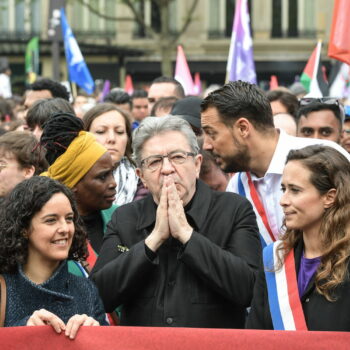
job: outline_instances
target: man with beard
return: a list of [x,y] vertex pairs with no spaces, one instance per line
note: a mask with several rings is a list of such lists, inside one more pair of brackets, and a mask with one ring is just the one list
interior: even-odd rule
[[176,116],[168,116],[160,118],[147,117],[133,133],[133,150],[138,174],[150,193],[146,198],[121,206],[115,211],[109,224],[103,245],[91,276],[97,285],[106,310],[111,311],[122,304],[121,325],[130,326],[155,326],[221,328],[244,328],[245,308],[250,305],[256,272],[260,265],[261,254],[259,238],[254,213],[250,204],[247,200],[233,193],[214,191],[198,179],[202,159],[196,137],[188,122]]
[[282,195],[281,186],[281,178],[287,155],[291,149],[299,149],[312,144],[324,144],[335,148],[350,160],[350,156],[344,149],[334,142],[325,140],[300,138],[288,135],[284,131],[274,128],[271,106],[263,91],[256,86],[246,82],[238,81],[229,83],[207,96],[201,104],[201,121],[204,132],[204,142],[203,149],[212,152],[221,168],[226,172],[237,172],[230,182],[227,190],[238,193],[248,198],[251,202],[256,215],[263,246],[276,240],[281,231],[283,216],[282,207],[278,204]]

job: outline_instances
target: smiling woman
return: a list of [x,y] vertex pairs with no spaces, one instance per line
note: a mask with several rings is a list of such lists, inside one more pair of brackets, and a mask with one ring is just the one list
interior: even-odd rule
[[[6,304],[5,326],[30,326],[50,324],[58,334],[63,332],[69,337],[74,339],[79,326],[106,325],[104,310],[96,289],[89,280],[69,274],[66,259],[83,260],[87,256],[86,241],[86,234],[81,225],[75,202],[71,191],[63,185],[49,178],[35,176],[18,184],[6,199],[0,210],[0,270],[6,282],[7,297]],[[5,304],[5,299],[0,301]]]
[[[52,178],[60,181],[70,188],[71,188],[76,197],[79,214],[81,215],[87,230],[89,242],[93,248],[90,251],[92,255],[94,249],[97,254],[103,241],[105,225],[114,209],[113,203],[116,193],[115,189],[116,185],[113,175],[114,167],[114,163],[106,148],[96,141],[94,136],[87,132],[83,131],[83,124],[80,119],[70,114],[62,113],[52,117],[45,125],[41,139],[41,144],[46,148],[47,152],[46,157],[50,165],[48,171],[43,174]],[[93,265],[94,261],[90,259],[89,264]]]

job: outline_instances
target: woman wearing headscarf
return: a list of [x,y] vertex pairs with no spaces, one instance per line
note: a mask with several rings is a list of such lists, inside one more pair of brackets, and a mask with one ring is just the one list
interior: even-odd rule
[[61,182],[71,189],[75,195],[77,202],[78,210],[84,222],[88,235],[89,259],[88,257],[89,268],[92,268],[94,264],[102,243],[106,225],[109,220],[112,213],[116,208],[113,204],[116,194],[116,184],[113,176],[114,166],[111,156],[105,147],[96,141],[94,136],[88,132],[84,131],[83,123],[80,119],[69,113],[59,113],[48,120],[44,127],[40,142],[42,146],[46,148],[46,156],[47,160],[50,165],[47,172],[42,174]]

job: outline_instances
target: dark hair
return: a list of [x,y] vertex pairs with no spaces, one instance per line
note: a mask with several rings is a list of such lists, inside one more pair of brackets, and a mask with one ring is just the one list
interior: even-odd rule
[[179,100],[178,98],[174,96],[169,96],[171,97],[163,97],[156,101],[151,110],[150,115],[152,116],[156,116],[157,111],[162,110],[169,110],[169,113],[167,114],[170,114],[171,110],[173,107],[175,103],[175,102]]
[[[317,291],[326,297],[328,301],[333,301],[332,294],[335,287],[342,283],[347,277],[348,265],[350,254],[350,230],[349,225],[350,219],[350,163],[347,158],[334,148],[320,145],[312,145],[302,149],[290,151],[287,157],[287,163],[291,161],[298,161],[307,169],[311,172],[310,179],[311,183],[322,196],[332,189],[336,189],[336,196],[333,205],[325,210],[322,220],[320,230],[320,240],[324,253],[321,259],[321,263],[317,271],[315,282]],[[282,242],[278,248],[281,252],[279,260],[278,269],[282,266],[284,259],[302,237],[302,230],[292,229],[287,229],[281,238]]]
[[91,125],[94,120],[101,115],[108,112],[112,111],[116,111],[121,114],[125,122],[126,130],[127,135],[128,139],[125,151],[125,154],[129,161],[133,163],[132,156],[132,150],[131,146],[132,142],[132,132],[130,122],[127,113],[123,110],[119,108],[115,105],[111,103],[100,103],[93,107],[88,111],[84,115],[83,119],[85,130],[90,131]]
[[32,219],[52,197],[55,193],[63,193],[68,199],[72,207],[74,218],[75,233],[73,239],[68,258],[76,260],[84,260],[87,256],[86,240],[87,236],[82,226],[82,222],[79,215],[73,193],[65,186],[57,181],[47,177],[35,176],[18,184],[6,198],[0,207],[0,273],[15,273],[18,264],[22,265],[26,263],[28,255],[28,240],[25,233],[30,229]]
[[132,95],[131,97],[132,101],[133,99],[142,98],[147,98],[148,94],[147,91],[140,89],[139,90],[135,90]]
[[0,136],[0,152],[3,153],[9,152],[15,157],[21,168],[28,168],[34,166],[35,170],[34,174],[37,175],[41,173],[47,169],[48,165],[45,159],[44,151],[39,147],[37,147],[37,141],[35,137],[32,133],[24,131],[12,131]]
[[59,97],[69,101],[69,93],[66,88],[65,86],[64,86],[60,83],[47,78],[41,78],[37,80],[33,83],[34,84],[29,85],[28,90],[40,91],[43,90],[49,90],[51,93],[52,97],[56,98]]
[[253,124],[255,128],[264,131],[274,128],[271,106],[264,92],[259,88],[256,85],[241,81],[235,81],[224,85],[224,86],[212,92],[205,98],[201,104],[201,108],[202,112],[211,107],[215,107],[218,111],[223,123],[230,125],[236,120],[241,117],[245,117]]
[[41,99],[35,102],[28,110],[26,118],[26,121],[29,128],[34,129],[37,125],[42,128],[47,120],[52,117],[52,115],[56,114],[60,112],[75,114],[74,110],[70,103],[66,100],[61,98],[52,98],[48,99]]
[[343,122],[343,116],[342,111],[340,106],[336,104],[329,104],[315,101],[315,102],[300,107],[297,113],[297,122],[299,123],[301,117],[304,116],[306,119],[310,113],[319,111],[328,110],[332,112],[333,112],[334,116],[337,120],[339,124],[339,130],[342,130]]
[[122,90],[113,90],[109,93],[108,93],[104,99],[104,102],[107,102],[117,104],[117,105],[122,104],[129,104],[131,108],[131,98],[129,95],[129,94]]
[[185,97],[185,94],[184,89],[180,82],[177,80],[171,77],[163,76],[161,76],[156,78],[152,81],[151,85],[159,83],[171,83],[175,85],[175,97],[179,98],[180,99]]
[[74,139],[76,138],[80,131],[84,130],[84,126],[83,121],[79,118],[72,114],[66,113],[59,113],[52,116],[44,125],[43,132],[41,136],[40,143],[47,151],[46,154],[46,158],[49,164],[53,164],[58,157],[64,153]]
[[286,109],[288,114],[289,114],[294,117],[294,120],[296,118],[298,107],[299,109],[299,103],[297,97],[293,94],[289,92],[281,90],[274,90],[266,92],[267,99],[271,102],[275,101],[279,101]]
[[14,119],[13,111],[12,110],[11,105],[8,100],[0,96],[0,122],[9,121]]

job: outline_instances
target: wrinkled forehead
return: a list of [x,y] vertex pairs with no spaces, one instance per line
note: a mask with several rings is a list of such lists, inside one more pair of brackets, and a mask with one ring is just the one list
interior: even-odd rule
[[165,131],[152,136],[146,140],[143,144],[141,154],[144,156],[154,155],[156,154],[160,155],[169,153],[176,150],[191,151],[189,143],[185,135],[179,131]]

